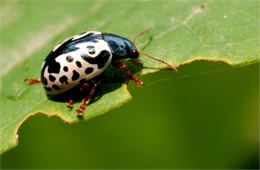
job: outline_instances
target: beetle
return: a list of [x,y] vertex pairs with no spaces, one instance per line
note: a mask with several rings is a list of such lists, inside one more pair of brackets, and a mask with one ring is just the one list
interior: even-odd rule
[[[110,33],[103,33],[95,31],[84,32],[69,38],[54,47],[43,62],[41,70],[41,79],[26,79],[28,84],[37,84],[42,83],[47,95],[52,96],[58,95],[66,92],[76,86],[80,85],[80,90],[90,87],[90,81],[91,81],[106,71],[109,66],[112,65],[124,71],[129,79],[135,82],[137,86],[144,86],[143,82],[135,78],[127,67],[122,61],[125,59],[131,59],[138,64],[143,65],[137,58],[141,55],[145,56],[165,64],[171,69],[177,71],[176,68],[162,60],[151,56],[137,49],[135,45],[136,40],[149,30],[144,30],[136,36],[132,42],[126,38]],[[89,94],[83,99],[82,103],[76,111],[77,116],[82,116],[86,107],[100,82],[101,81],[96,81],[90,90]],[[69,99],[67,106],[73,108],[73,101]]]

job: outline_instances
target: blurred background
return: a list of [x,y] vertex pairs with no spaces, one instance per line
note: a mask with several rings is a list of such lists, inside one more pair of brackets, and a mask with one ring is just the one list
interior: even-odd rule
[[37,115],[30,118],[23,125],[19,131],[19,145],[1,156],[1,167],[14,169],[23,168],[86,168],[182,168],[188,169],[203,168],[219,168],[246,169],[253,168],[258,169],[259,153],[259,80],[259,64],[236,68],[232,68],[222,63],[213,63],[200,61],[181,67],[176,74],[169,71],[165,71],[141,77],[146,84],[144,88],[136,87],[131,81],[129,89],[134,99],[120,108],[86,122],[68,125],[57,118],[48,118],[43,115]]
[[[147,85],[143,87],[136,87],[132,81],[129,85],[129,90],[133,97],[131,101],[119,108],[85,122],[74,124],[66,124],[57,117],[49,118],[43,115],[37,115],[29,118],[21,127],[19,131],[19,142],[18,146],[1,155],[1,169],[47,169],[98,168],[102,169],[131,168],[164,168],[173,169],[177,168],[194,169],[200,168],[229,169],[259,169],[259,64],[255,64],[237,68],[232,68],[225,63],[215,62],[198,61],[180,67],[178,74],[171,71],[162,71],[157,73],[139,77]],[[129,11],[137,9],[141,21],[147,22],[148,26],[153,25],[155,21],[146,19],[146,14],[141,12],[145,9],[137,5],[135,1],[125,1],[121,3],[113,1],[114,8],[98,9],[108,6],[111,2],[80,1],[76,3],[56,1],[0,1],[5,8],[1,8],[1,55],[6,57],[1,57],[0,72],[6,67],[17,57],[34,55],[43,56],[37,60],[35,67],[40,67],[42,61],[45,56],[40,55],[49,51],[53,45],[68,36],[87,30],[114,31],[116,27],[119,35],[134,35],[132,24],[136,18],[126,15],[125,11],[117,13],[112,12],[128,6]],[[164,15],[169,17],[174,16],[171,23],[160,22],[154,30],[158,32],[166,27],[174,25],[176,19],[183,17],[182,13],[189,13],[188,9],[195,5],[199,6],[206,1],[191,1],[186,4],[184,0],[183,7],[173,6],[173,10],[165,10]],[[145,28],[142,23],[136,23],[134,29],[136,33]],[[152,10],[158,9],[158,5],[145,5]],[[130,22],[122,22],[126,17]],[[159,19],[162,13],[156,13]],[[15,47],[13,51],[6,47]],[[116,16],[117,21],[112,22]],[[181,3],[183,1],[172,1]]]

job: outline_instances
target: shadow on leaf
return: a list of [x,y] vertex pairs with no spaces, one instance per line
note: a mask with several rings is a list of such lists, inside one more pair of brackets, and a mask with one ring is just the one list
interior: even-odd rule
[[[93,86],[96,81],[100,81],[100,83],[91,99],[90,103],[88,105],[102,98],[103,95],[111,92],[121,87],[122,85],[123,84],[128,82],[129,80],[124,71],[118,69],[111,65],[104,73],[94,79],[87,81],[90,82],[90,87],[87,88],[82,91],[79,90],[81,85],[79,85],[64,93],[58,95],[52,96],[48,96],[49,99],[53,101],[60,102],[64,102],[64,103],[70,100],[73,100],[75,104],[76,103],[81,103],[82,100],[89,94],[90,90]],[[128,67],[133,75],[141,71],[142,67],[138,65],[131,60],[125,60],[124,62]]]

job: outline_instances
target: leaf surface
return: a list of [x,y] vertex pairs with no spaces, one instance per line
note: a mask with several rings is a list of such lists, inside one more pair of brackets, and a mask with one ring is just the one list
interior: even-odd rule
[[[0,64],[1,86],[1,103],[0,154],[17,145],[16,135],[20,126],[28,117],[37,113],[43,113],[49,116],[57,116],[69,123],[81,122],[75,115],[75,111],[81,103],[77,102],[72,110],[68,109],[63,102],[52,101],[47,98],[44,90],[40,85],[28,86],[22,81],[26,78],[39,78],[42,62],[50,50],[56,45],[68,37],[85,31],[94,30],[113,33],[132,39],[144,29],[149,28],[150,32],[141,37],[136,44],[138,48],[171,64],[176,67],[198,60],[220,61],[225,62],[232,66],[241,66],[259,62],[259,3],[255,1],[201,1],[181,1],[144,1],[140,2],[132,1],[86,1],[67,1],[63,2],[37,1],[1,1],[1,60]],[[95,96],[95,100],[87,107],[84,116],[85,121],[105,113],[110,110],[118,107],[132,99],[127,89],[126,77],[122,71],[111,67],[107,70],[105,80]],[[167,66],[143,56],[139,58],[145,65],[141,68],[130,61],[126,61],[131,71],[140,76],[167,68]]]

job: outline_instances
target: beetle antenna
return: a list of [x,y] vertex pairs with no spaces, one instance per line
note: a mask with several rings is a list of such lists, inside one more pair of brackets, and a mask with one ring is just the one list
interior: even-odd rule
[[177,68],[176,68],[164,61],[160,59],[154,57],[150,55],[145,53],[142,51],[138,51],[139,54],[145,56],[146,56],[152,59],[160,62],[166,65],[171,69],[176,72],[178,72]]
[[133,40],[132,43],[135,44],[137,40],[138,39],[146,33],[150,31],[150,29],[146,29],[144,30],[138,34],[136,36]]

